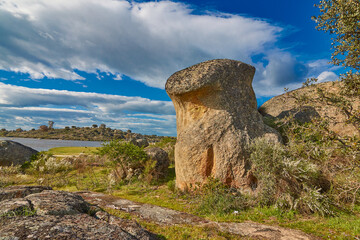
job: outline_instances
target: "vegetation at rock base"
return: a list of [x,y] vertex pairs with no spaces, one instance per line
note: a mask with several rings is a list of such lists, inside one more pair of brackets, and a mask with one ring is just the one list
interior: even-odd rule
[[[51,186],[58,190],[76,191],[87,190],[103,192],[119,197],[140,202],[153,204],[202,216],[210,220],[240,222],[248,220],[268,224],[272,224],[299,229],[323,238],[344,239],[360,236],[360,206],[358,202],[353,203],[352,195],[349,191],[348,196],[333,191],[341,191],[341,188],[333,187],[330,191],[319,193],[330,199],[334,205],[342,204],[341,208],[328,208],[333,212],[332,216],[324,216],[325,211],[314,211],[306,205],[303,192],[305,188],[299,190],[297,184],[321,184],[317,180],[325,174],[305,157],[298,164],[287,166],[290,160],[282,157],[291,154],[304,154],[320,156],[324,158],[328,155],[321,151],[320,147],[298,145],[298,150],[290,150],[283,146],[272,146],[258,139],[252,146],[254,159],[268,157],[267,163],[256,170],[257,163],[254,163],[254,176],[258,177],[259,188],[262,180],[261,176],[267,176],[266,180],[269,184],[273,184],[269,179],[279,182],[270,194],[267,187],[260,198],[251,197],[230,188],[213,178],[196,193],[186,193],[177,191],[174,187],[175,174],[173,165],[169,167],[169,173],[163,181],[149,184],[138,175],[125,179],[114,181],[113,174],[117,165],[113,163],[121,160],[121,154],[115,153],[114,158],[97,155],[98,152],[111,152],[109,146],[89,154],[82,154],[71,157],[55,157],[48,153],[41,152],[28,166],[18,167],[14,166],[0,168],[0,186],[19,184],[38,184]],[[189,239],[196,239],[197,236],[204,239],[236,239],[236,237],[226,236],[215,230],[209,230],[211,234],[207,235],[205,229],[183,225],[172,228],[165,228],[155,224],[138,221],[146,228],[161,235],[166,239],[171,239],[176,235],[175,239],[183,239],[185,235]],[[295,184],[297,192],[285,191],[284,193],[289,195],[294,194],[303,197],[295,208],[293,197],[292,202],[281,196],[279,186],[288,187],[283,181],[287,173],[292,181],[301,181]],[[339,186],[345,186],[342,177],[346,177],[352,170],[346,170],[343,175],[339,175],[344,168],[332,170],[339,180]],[[134,150],[132,146],[127,149],[127,144],[120,147],[129,150],[131,156],[135,152],[134,157],[140,161],[144,155],[138,149]],[[321,164],[330,167],[335,166],[325,159]],[[314,207],[324,205],[315,205],[322,200],[316,197]],[[71,152],[62,151],[65,156]],[[313,199],[306,198],[311,204]],[[117,214],[122,214],[117,209]],[[309,144],[314,142],[308,140]],[[134,218],[130,213],[129,217]],[[281,126],[285,132],[285,127]],[[308,152],[310,148],[314,150]],[[268,197],[265,193],[269,193]]]
[[110,173],[109,178],[112,185],[116,185],[124,181],[129,181],[133,178],[143,178],[145,174],[149,173],[149,168],[153,168],[156,166],[148,163],[151,161],[148,157],[143,148],[137,146],[131,143],[118,141],[111,141],[111,142],[103,144],[103,147],[99,148],[97,155],[108,157],[113,165],[113,171]]

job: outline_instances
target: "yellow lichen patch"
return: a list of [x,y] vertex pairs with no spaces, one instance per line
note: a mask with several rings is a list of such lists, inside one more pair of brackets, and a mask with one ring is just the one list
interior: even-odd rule
[[176,96],[169,96],[174,100],[175,109],[177,109],[177,120],[178,128],[182,129],[192,122],[196,121],[202,118],[209,109],[204,103],[201,99],[205,98],[208,94],[209,90],[205,88],[206,89],[201,89],[197,91]]
[[204,115],[207,110],[207,108],[201,105],[199,105],[193,104],[189,102],[188,109],[190,116],[192,120],[196,120],[200,119]]

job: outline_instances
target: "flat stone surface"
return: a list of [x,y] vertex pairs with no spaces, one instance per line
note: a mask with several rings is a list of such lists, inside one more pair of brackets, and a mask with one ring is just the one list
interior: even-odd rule
[[162,225],[188,224],[203,227],[213,227],[223,232],[226,232],[238,235],[241,237],[248,237],[252,239],[290,240],[311,240],[316,238],[300,231],[296,230],[250,222],[237,223],[225,222],[216,222],[207,220],[194,215],[170,209],[149,204],[144,204],[99,193],[87,192],[77,192],[87,201],[96,204],[102,207],[112,208],[133,214],[147,221]]
[[120,227],[106,223],[86,214],[78,214],[73,216],[69,215],[61,216],[44,216],[22,217],[2,219],[0,223],[0,239],[3,238],[32,239],[127,239],[138,239],[125,231]]
[[44,191],[26,196],[25,199],[31,202],[38,215],[72,215],[82,213],[88,213],[90,209],[90,205],[80,196],[73,193],[62,191],[44,190]]
[[14,186],[1,189],[2,197],[0,201],[0,239],[103,239],[136,239],[147,240],[158,239],[157,235],[151,233],[143,228],[134,221],[122,219],[111,215],[85,201],[80,195],[73,193],[62,191],[54,191],[47,187],[33,186]]
[[17,186],[11,186],[4,188],[0,188],[0,201],[2,201],[6,199],[21,198],[34,193],[38,193],[43,191],[45,190],[49,190],[53,189],[51,187],[43,186],[25,186],[19,185]]
[[17,199],[8,199],[0,202],[0,216],[15,216],[22,213],[29,212],[33,211],[33,207],[29,201],[21,198]]

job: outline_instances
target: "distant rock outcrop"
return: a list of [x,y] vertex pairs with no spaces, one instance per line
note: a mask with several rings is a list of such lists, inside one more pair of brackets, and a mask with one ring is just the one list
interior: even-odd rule
[[0,190],[0,196],[6,196],[0,200],[0,239],[130,239],[139,239],[143,240],[158,239],[157,236],[149,232],[133,221],[118,218],[103,211],[98,207],[92,205],[87,202],[80,196],[76,194],[62,191],[54,191],[47,187],[36,186],[32,187],[24,186],[14,186]]
[[7,140],[0,140],[0,166],[21,165],[27,161],[30,160],[31,156],[37,153],[37,151],[29,147],[28,147],[16,142]]
[[238,61],[223,59],[209,61],[195,65],[175,73],[167,80],[166,89],[175,106],[177,121],[177,132],[178,136],[175,151],[176,186],[183,190],[191,187],[198,183],[203,184],[210,177],[217,178],[231,186],[245,189],[251,185],[247,176],[250,168],[246,149],[246,145],[253,139],[259,137],[265,137],[272,141],[277,142],[281,141],[280,136],[275,130],[265,125],[261,116],[257,110],[257,104],[254,92],[252,88],[252,80],[255,72],[255,68],[247,64]]
[[149,148],[145,149],[145,151],[149,157],[150,159],[156,162],[153,170],[152,175],[153,179],[159,179],[165,177],[168,171],[168,169],[170,162],[168,155],[168,153],[164,150],[160,148],[156,147],[151,147],[153,148]]
[[[335,106],[331,105],[319,100],[319,96],[317,93],[317,88],[321,89],[325,92],[338,94],[340,90],[339,86],[340,82],[326,82],[301,88],[275,97],[264,103],[259,109],[259,111],[263,116],[275,119],[281,119],[292,114],[293,114],[295,118],[301,122],[308,122],[315,117],[319,117],[326,118],[329,122],[329,129],[335,132],[341,136],[349,136],[360,135],[360,130],[355,127],[354,125],[346,123],[346,115]],[[349,99],[355,109],[360,107],[360,98]],[[308,98],[310,103],[300,106],[296,98]]]

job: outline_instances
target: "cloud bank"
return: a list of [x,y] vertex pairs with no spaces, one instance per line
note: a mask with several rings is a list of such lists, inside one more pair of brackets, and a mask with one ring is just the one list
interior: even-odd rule
[[[228,58],[242,61],[255,66],[257,70],[253,84],[257,96],[274,96],[283,92],[284,87],[292,89],[299,87],[306,77],[319,77],[320,81],[333,80],[338,76],[325,66],[326,60],[319,60],[311,62],[302,62],[295,55],[279,46],[279,39],[288,32],[286,28],[266,20],[218,12],[204,12],[196,15],[193,7],[182,3],[169,1],[138,2],[118,0],[0,0],[0,70],[29,74],[30,79],[54,78],[87,83],[85,78],[76,72],[96,73],[103,72],[114,75],[114,80],[122,80],[124,75],[150,86],[163,89],[167,78],[174,72],[202,61],[219,58]],[[64,127],[70,120],[75,125],[82,126],[86,124],[106,122],[110,127],[127,128],[144,133],[156,133],[164,135],[176,135],[173,103],[142,98],[90,93],[25,88],[0,83],[0,121],[6,127],[19,125],[29,129],[39,123],[54,120],[58,127]],[[6,82],[5,78],[0,80]]]
[[[163,88],[167,78],[176,71],[199,62],[215,58],[228,58],[240,60],[255,65],[259,65],[252,61],[252,56],[258,54],[264,54],[273,62],[277,60],[266,52],[277,41],[284,29],[278,26],[271,24],[264,20],[223,13],[205,12],[201,15],[194,14],[192,8],[185,4],[168,1],[138,3],[121,0],[50,0],[1,0],[0,5],[0,50],[3,54],[0,58],[0,69],[31,74],[32,79],[51,78],[60,78],[70,80],[84,80],[73,69],[89,72],[104,71],[119,76],[123,74],[153,87]],[[269,73],[263,77],[271,80]],[[281,51],[277,52],[277,58],[281,57]]]
[[138,97],[130,97],[114,95],[93,93],[64,91],[41,89],[35,89],[5,84],[0,82],[0,120],[5,128],[16,125],[21,126],[25,129],[29,129],[35,127],[40,123],[45,124],[50,120],[54,121],[57,127],[63,127],[71,125],[82,126],[91,126],[91,124],[100,124],[105,122],[109,127],[118,128],[125,130],[130,129],[136,132],[151,134],[157,133],[163,135],[176,135],[175,113],[173,105],[170,101],[156,101]]

